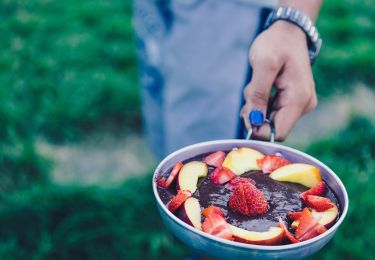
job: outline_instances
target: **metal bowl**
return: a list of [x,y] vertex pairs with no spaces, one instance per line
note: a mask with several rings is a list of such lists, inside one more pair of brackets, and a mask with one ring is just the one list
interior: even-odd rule
[[[329,242],[343,221],[347,213],[349,202],[347,192],[341,181],[331,169],[316,159],[300,151],[282,145],[265,142],[249,140],[220,140],[200,143],[183,148],[169,155],[159,164],[154,173],[153,180],[153,190],[157,203],[160,214],[166,226],[176,237],[199,253],[203,255],[211,256],[218,259],[247,259],[251,258],[272,259],[299,259],[310,255],[316,252]],[[335,224],[324,233],[314,238],[300,243],[276,246],[264,246],[241,243],[222,239],[203,232],[187,224],[171,213],[161,200],[157,191],[155,180],[161,173],[166,171],[179,161],[183,161],[204,153],[208,153],[220,150],[228,151],[236,147],[247,147],[255,149],[265,154],[272,154],[279,153],[285,158],[293,162],[305,163],[313,165],[319,168],[323,178],[333,190],[337,196],[339,202],[340,214],[339,218]]]

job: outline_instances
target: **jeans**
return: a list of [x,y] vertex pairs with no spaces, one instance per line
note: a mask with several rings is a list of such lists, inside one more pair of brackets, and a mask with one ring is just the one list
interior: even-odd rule
[[242,92],[245,82],[249,80],[249,72],[248,53],[249,47],[256,35],[264,17],[262,7],[237,1],[211,0],[136,0],[135,4],[134,15],[141,87],[142,109],[146,138],[156,156],[160,159],[179,148],[202,141],[237,138],[239,133],[239,125],[241,121],[239,114],[242,103]]

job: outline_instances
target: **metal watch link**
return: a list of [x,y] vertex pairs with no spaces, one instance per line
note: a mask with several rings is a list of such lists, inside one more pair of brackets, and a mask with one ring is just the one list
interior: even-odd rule
[[264,28],[265,29],[269,28],[273,23],[279,20],[284,20],[294,24],[304,31],[305,35],[306,34],[308,46],[309,56],[311,64],[315,64],[314,63],[322,45],[322,40],[318,31],[316,27],[308,16],[296,8],[283,6],[278,8],[270,13],[266,21]]

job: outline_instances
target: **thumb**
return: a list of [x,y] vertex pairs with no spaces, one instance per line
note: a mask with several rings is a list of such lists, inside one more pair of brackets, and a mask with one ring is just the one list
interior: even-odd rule
[[[243,119],[248,130],[251,126],[248,116],[252,109],[258,109],[262,111],[265,116],[267,113],[267,108],[269,100],[270,93],[274,82],[279,72],[280,68],[274,64],[270,64],[266,62],[260,63],[253,63],[253,73],[251,82],[248,84],[244,90],[245,105],[241,111],[241,115]],[[261,130],[256,132],[262,132]]]

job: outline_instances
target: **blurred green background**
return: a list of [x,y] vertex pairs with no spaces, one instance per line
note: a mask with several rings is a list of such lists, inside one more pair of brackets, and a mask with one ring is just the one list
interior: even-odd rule
[[[132,1],[104,1],[1,0],[0,6],[0,259],[180,259],[192,253],[165,229],[158,216],[150,185],[152,169],[155,163],[139,145],[145,146],[141,134],[141,123],[135,52],[131,19]],[[347,218],[330,244],[312,258],[319,259],[345,258],[366,259],[374,258],[375,210],[373,199],[375,195],[375,133],[371,105],[375,66],[375,24],[371,21],[375,15],[375,4],[373,0],[329,0],[324,4],[318,24],[324,40],[322,52],[314,69],[317,88],[323,108],[318,115],[331,124],[338,116],[329,104],[335,105],[347,114],[329,134],[322,133],[307,144],[298,142],[298,134],[294,139],[296,146],[325,162],[340,176],[348,190],[351,204]],[[313,136],[328,127],[324,123],[312,126],[307,132]],[[95,163],[113,155],[118,161],[106,161],[100,165]],[[130,168],[137,163],[142,166]],[[116,149],[116,154],[107,153]],[[127,165],[119,163],[125,160]]]

